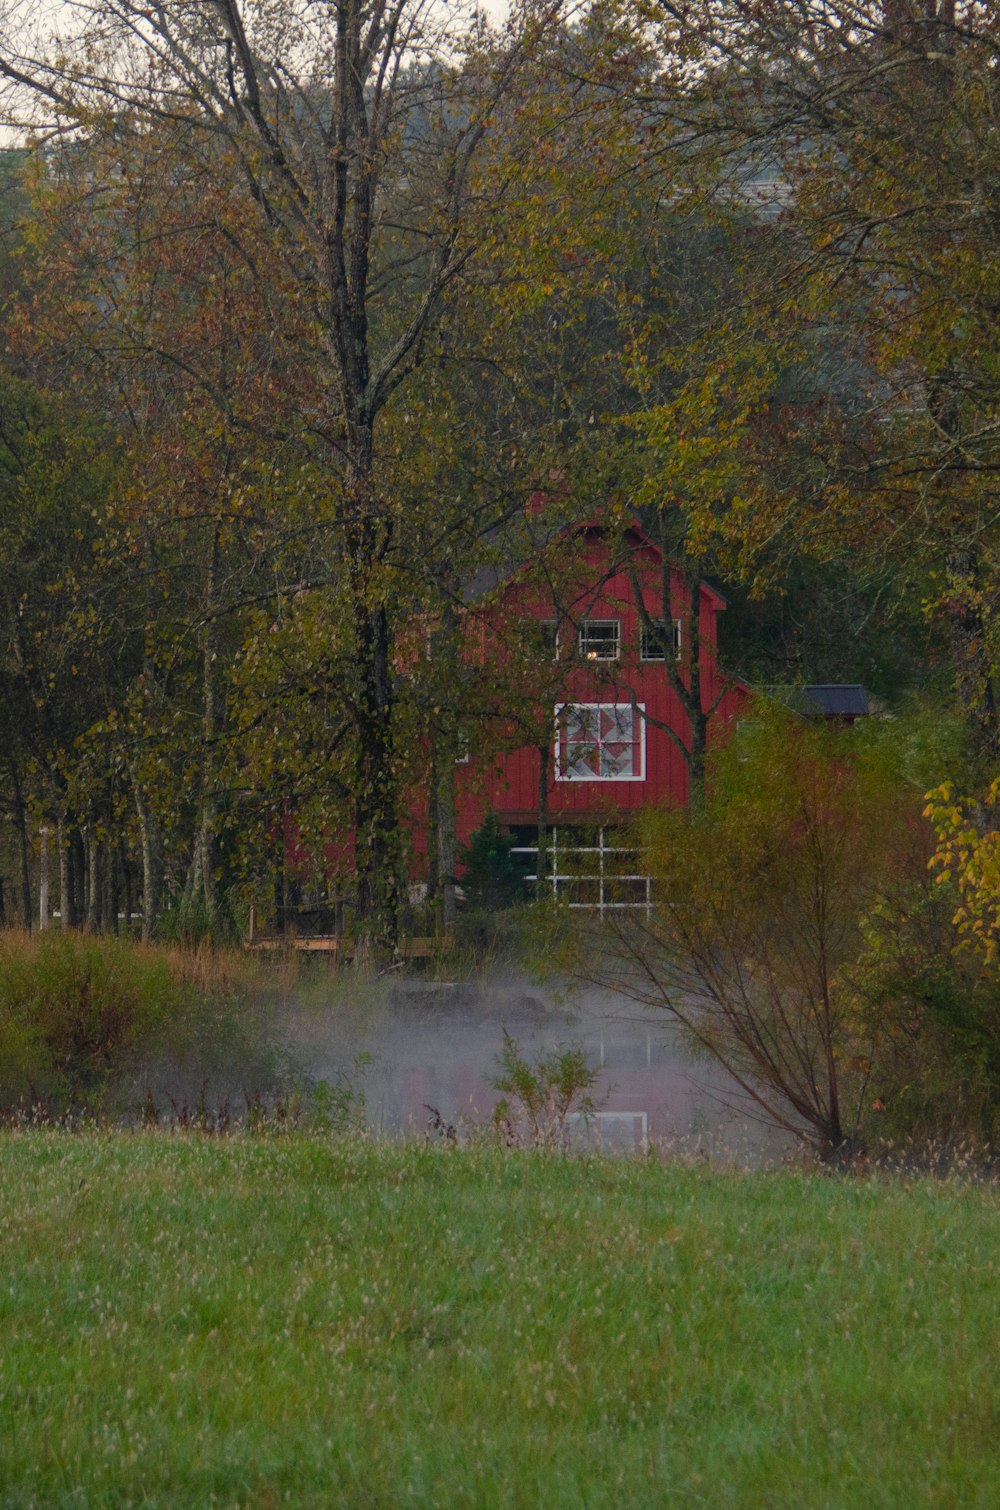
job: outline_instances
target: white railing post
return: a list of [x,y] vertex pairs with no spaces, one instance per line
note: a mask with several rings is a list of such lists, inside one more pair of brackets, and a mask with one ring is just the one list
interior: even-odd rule
[[598,848],[599,860],[599,914],[603,919],[605,898],[604,883],[605,873],[604,850],[604,828],[602,824],[599,828],[599,844]]
[[[551,868],[549,875],[554,900],[559,900],[560,886],[565,882],[570,889],[575,882],[585,886],[596,879],[598,886],[597,900],[566,902],[567,907],[599,912],[602,917],[607,911],[624,909],[645,910],[648,919],[652,911],[652,877],[642,873],[608,871],[609,857],[617,855],[626,856],[638,864],[637,852],[631,847],[616,846],[608,843],[604,827],[599,825],[596,845],[573,845],[570,840],[560,851],[557,828],[550,829],[550,844],[547,858]],[[537,845],[513,846],[511,854],[536,856],[536,872],[523,877],[528,882],[537,881],[540,852]],[[625,887],[642,884],[643,901],[616,899],[614,888],[617,884],[622,890],[622,896],[636,894]],[[598,868],[596,876],[588,871],[589,856],[598,856]],[[561,853],[568,868],[560,871],[559,864]]]

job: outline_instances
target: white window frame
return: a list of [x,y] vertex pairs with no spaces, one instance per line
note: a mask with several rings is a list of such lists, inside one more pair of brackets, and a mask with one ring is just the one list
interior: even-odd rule
[[[644,663],[658,663],[665,661],[665,654],[651,653],[648,641],[646,626],[643,622],[640,626],[640,661]],[[680,618],[675,617],[670,620],[672,627],[674,654],[675,660],[680,660],[682,653],[682,624]],[[655,618],[652,622],[655,626],[665,628],[667,621]]]
[[[604,662],[619,660],[621,653],[621,619],[593,619],[580,622],[577,638],[578,653],[584,660]],[[599,654],[597,649],[587,649],[585,641],[586,633],[591,627],[605,629],[612,628],[614,632],[613,653]]]
[[[569,701],[555,705],[555,752],[554,765],[556,782],[591,782],[605,784],[619,782],[641,782],[646,780],[646,734],[645,705],[641,703],[597,703]],[[591,772],[586,775],[576,775],[565,772],[562,767],[560,746],[564,743],[562,727],[564,717],[567,711],[575,708],[594,709],[600,717],[601,710],[628,709],[632,715],[634,736],[631,742],[633,748],[638,750],[638,771],[627,775],[605,775]],[[596,743],[599,749],[601,744],[599,737]]]

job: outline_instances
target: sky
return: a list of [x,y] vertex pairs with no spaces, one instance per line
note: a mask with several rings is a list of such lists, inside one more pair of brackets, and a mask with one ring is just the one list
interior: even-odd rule
[[[58,32],[71,32],[79,23],[81,10],[87,9],[87,5],[77,6],[70,0],[5,0],[0,0],[0,14],[6,18],[7,35],[20,24],[24,24],[37,35]],[[509,0],[478,0],[478,8],[495,23],[509,12]],[[22,137],[23,131],[8,122],[0,125],[0,145],[13,145]],[[465,10],[472,0],[466,0],[460,9]],[[440,9],[446,10],[445,2],[441,0]]]

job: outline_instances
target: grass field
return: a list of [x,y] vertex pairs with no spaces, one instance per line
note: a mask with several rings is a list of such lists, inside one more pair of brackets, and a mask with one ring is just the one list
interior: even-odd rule
[[308,1139],[42,1133],[0,1136],[0,1503],[4,1506],[197,1506],[680,1507],[999,1506],[1000,1217],[996,1190],[927,1183],[871,1183],[784,1174],[724,1175],[692,1168]]

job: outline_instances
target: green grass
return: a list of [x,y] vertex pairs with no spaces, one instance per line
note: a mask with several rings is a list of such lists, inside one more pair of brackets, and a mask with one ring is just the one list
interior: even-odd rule
[[44,1133],[0,1137],[0,1504],[7,1506],[205,1506],[676,1507],[998,1506],[1000,1418],[996,1371],[1000,1298],[1000,1213],[995,1190],[940,1184],[869,1183],[782,1174],[729,1176],[684,1167],[299,1139]]

